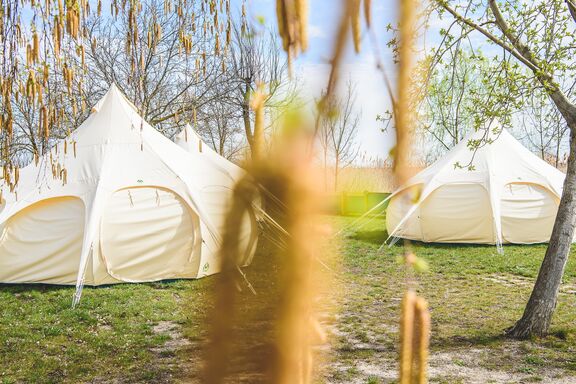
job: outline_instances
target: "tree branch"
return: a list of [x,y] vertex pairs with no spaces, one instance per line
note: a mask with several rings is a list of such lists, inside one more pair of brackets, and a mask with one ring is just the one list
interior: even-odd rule
[[533,63],[525,58],[521,53],[517,51],[514,47],[510,46],[504,41],[494,35],[486,29],[469,19],[462,16],[455,10],[449,6],[445,0],[436,0],[436,3],[449,13],[456,19],[460,22],[476,30],[481,33],[493,42],[503,48],[524,64],[533,71],[537,73],[540,69]]

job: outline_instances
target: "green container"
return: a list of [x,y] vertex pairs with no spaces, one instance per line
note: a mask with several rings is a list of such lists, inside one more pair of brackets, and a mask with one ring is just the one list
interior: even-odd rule
[[[386,199],[390,195],[389,193],[369,192],[365,192],[363,193],[342,193],[340,196],[340,208],[339,213],[342,215],[363,215]],[[369,213],[374,214],[381,214],[385,212],[388,203],[386,203]]]

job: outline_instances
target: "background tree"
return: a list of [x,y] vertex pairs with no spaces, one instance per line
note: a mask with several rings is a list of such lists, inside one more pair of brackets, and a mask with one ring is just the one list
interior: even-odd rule
[[424,95],[418,109],[419,113],[417,126],[422,131],[423,142],[421,146],[426,155],[426,162],[434,161],[440,156],[452,148],[465,138],[468,134],[484,127],[496,117],[504,127],[510,127],[510,115],[517,107],[508,96],[509,87],[504,83],[495,82],[493,78],[497,72],[490,64],[488,59],[480,52],[476,53],[462,48],[460,44],[456,44],[454,48],[446,51],[443,57],[436,60],[434,54],[420,65],[427,65],[432,62],[431,69],[426,79],[428,85],[422,89]]
[[273,110],[279,111],[294,101],[295,95],[295,83],[289,80],[287,74],[287,60],[282,57],[276,38],[271,32],[266,30],[258,31],[253,27],[245,27],[244,31],[235,28],[233,42],[230,49],[229,64],[229,78],[228,83],[231,87],[226,100],[238,110],[242,119],[247,142],[252,154],[256,149],[256,137],[260,135],[263,139],[266,133],[257,131],[252,110],[250,104],[251,98],[258,88],[262,86],[263,104],[271,115]]
[[[286,74],[286,60],[281,57],[274,36],[264,28],[248,27],[243,7],[238,17],[230,18],[230,1],[220,0],[215,2],[146,0],[141,2],[120,3],[112,2],[110,10],[98,3],[92,10],[86,2],[80,2],[79,29],[75,36],[51,20],[56,13],[58,22],[66,24],[76,2],[67,2],[60,10],[57,3],[23,4],[17,1],[6,11],[0,13],[2,31],[0,57],[0,86],[3,90],[0,106],[3,163],[9,174],[16,165],[21,166],[48,150],[54,143],[79,126],[90,113],[90,109],[114,81],[136,106],[142,117],[170,138],[187,123],[191,123],[214,149],[227,157],[236,158],[243,153],[244,147],[254,141],[253,122],[255,117],[248,104],[252,93],[261,83],[266,92],[266,115],[268,120],[277,115],[276,111],[294,99],[295,82],[289,80]],[[21,28],[23,36],[30,39],[29,47],[38,44],[37,51],[16,49],[23,39],[18,38],[17,23],[23,12],[32,12],[31,25]],[[26,63],[26,70],[18,71],[20,63]]]
[[210,108],[210,113],[202,113],[199,118],[195,130],[201,135],[205,142],[212,146],[219,154],[231,160],[236,160],[240,158],[245,154],[246,144],[242,122],[234,105],[230,104],[225,101],[217,100],[206,105]]
[[525,106],[520,117],[520,123],[523,133],[523,141],[527,143],[542,159],[548,162],[557,168],[565,169],[565,158],[569,129],[558,110],[542,92],[536,92],[527,97]]
[[351,164],[356,158],[359,152],[359,148],[356,141],[361,114],[356,112],[355,101],[356,103],[356,92],[354,84],[349,80],[341,97],[335,95],[325,100],[325,107],[328,113],[320,119],[320,128],[318,134],[319,141],[322,149],[325,175],[327,174],[327,169],[328,157],[331,161],[333,166],[334,183],[333,185],[334,191],[338,191],[339,171],[343,168]]
[[[103,85],[87,63],[89,51],[95,52],[99,36],[90,35],[90,28],[103,22],[116,23],[117,40],[109,40],[108,51],[119,59],[121,54],[128,65],[123,76],[116,76],[115,80],[127,86],[121,87],[132,96],[141,95],[143,98],[135,98],[139,108],[156,107],[152,99],[155,91],[147,92],[144,85],[144,68],[153,71],[154,57],[162,62],[166,57],[161,50],[157,56],[148,55],[162,39],[162,19],[169,20],[173,29],[177,27],[176,39],[171,40],[185,58],[200,53],[202,66],[208,56],[220,57],[226,51],[231,35],[230,0],[191,2],[183,0],[172,1],[112,1],[104,11],[101,0],[96,3],[82,0],[32,2],[15,0],[3,2],[0,8],[0,125],[2,129],[0,141],[4,180],[14,190],[16,166],[47,151],[57,137],[72,130],[87,116],[90,103]],[[174,97],[182,97],[178,92],[156,96],[167,97],[174,102],[170,113],[161,108],[156,110],[159,124],[177,117],[180,104]],[[202,31],[203,40],[210,45],[193,44],[192,34]],[[198,76],[205,69],[197,65],[194,73],[185,74]],[[139,91],[130,94],[130,87]]]

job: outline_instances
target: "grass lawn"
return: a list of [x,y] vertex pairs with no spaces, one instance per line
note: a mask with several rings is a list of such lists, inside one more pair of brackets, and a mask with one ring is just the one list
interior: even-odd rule
[[[211,299],[210,293],[214,277],[202,280],[120,285],[85,289],[80,308],[70,309],[73,288],[36,285],[0,285],[0,383],[167,383],[195,380],[200,364]],[[516,383],[521,382],[576,383],[576,261],[573,254],[568,265],[551,333],[547,339],[517,342],[502,338],[503,330],[521,316],[546,246],[505,246],[505,254],[500,256],[492,246],[429,245],[415,243],[414,248],[417,255],[427,260],[431,270],[418,276],[418,291],[429,300],[432,314],[431,381],[439,383]],[[330,293],[329,301],[338,307],[321,318],[331,334],[329,349],[324,347],[320,382],[343,383],[395,383],[397,350],[399,306],[405,284],[404,269],[395,261],[402,250],[398,246],[377,251],[386,237],[383,220],[378,219],[344,235],[337,245],[341,250],[341,264],[336,273],[337,288]],[[237,348],[231,365],[245,368],[232,371],[246,383],[258,382],[259,378],[249,372],[258,370],[257,361],[264,361],[271,347],[261,340],[270,333],[269,316],[263,315],[274,300],[274,288],[266,277],[275,270],[275,259],[270,257],[270,245],[262,244],[253,265],[245,271],[259,293],[255,297],[245,288],[239,295],[242,340],[250,345]],[[353,219],[343,217],[326,217],[336,230]]]

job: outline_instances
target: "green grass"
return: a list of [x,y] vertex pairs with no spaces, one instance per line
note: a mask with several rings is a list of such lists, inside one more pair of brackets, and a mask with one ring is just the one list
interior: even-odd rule
[[[96,288],[85,288],[81,305],[75,309],[70,308],[73,288],[54,287],[39,285],[0,286],[0,383],[20,382],[51,383],[89,381],[94,378],[123,377],[135,382],[160,382],[173,373],[170,364],[166,364],[152,350],[163,345],[171,337],[153,332],[153,327],[161,321],[170,321],[181,324],[188,324],[196,312],[187,312],[182,309],[192,305],[191,301],[200,306],[208,280],[131,285],[127,284]],[[186,300],[186,306],[181,305]]]
[[[73,310],[70,306],[74,288],[37,285],[0,285],[0,383],[168,383],[197,379],[211,306],[210,293],[215,277],[202,280],[120,285],[85,289],[81,305]],[[550,336],[544,339],[517,342],[504,339],[502,332],[521,316],[545,250],[545,245],[525,246],[505,246],[503,256],[492,246],[441,245],[413,243],[413,251],[429,263],[429,272],[418,275],[415,281],[418,292],[429,300],[433,320],[432,337],[432,367],[436,368],[430,382],[443,383],[467,382],[466,372],[505,372],[526,382],[555,382],[555,377],[576,376],[576,271],[576,260],[572,254],[568,264]],[[325,293],[335,311],[328,312],[321,320],[337,330],[330,340],[331,349],[323,359],[322,377],[338,383],[358,382],[363,383],[393,382],[396,369],[399,308],[407,277],[397,258],[403,250],[399,246],[379,248],[386,237],[383,220],[377,218],[358,230],[348,231],[336,245],[342,251],[336,274],[337,287]],[[277,263],[268,246],[261,246],[253,266],[246,270],[258,293],[255,297],[245,289],[238,294],[240,327],[236,331],[248,345],[235,346],[231,370],[234,375],[243,375],[243,382],[259,382],[247,371],[258,372],[272,351],[272,345],[262,340],[270,336],[276,290],[269,277],[277,271]],[[169,347],[175,336],[169,332],[160,332],[154,327],[167,322],[179,328],[190,344],[177,348]],[[336,230],[354,219],[344,217],[326,217]],[[334,261],[323,255],[327,263],[335,267]]]
[[[530,373],[535,381],[538,374],[548,375],[559,374],[576,377],[576,261],[573,251],[567,266],[563,282],[567,288],[562,290],[552,325],[551,336],[538,340],[515,342],[503,337],[504,331],[520,317],[527,301],[547,245],[518,246],[504,245],[504,254],[498,254],[494,246],[428,244],[413,242],[412,249],[416,255],[426,260],[430,271],[416,275],[415,283],[418,292],[429,301],[433,322],[431,350],[435,354],[453,354],[452,367],[464,366],[517,373],[524,379]],[[367,223],[361,229],[347,231],[341,244],[343,278],[347,293],[342,305],[339,328],[346,336],[341,338],[334,354],[334,360],[356,364],[366,356],[368,350],[373,349],[370,359],[376,365],[386,366],[385,362],[395,359],[397,355],[399,304],[407,283],[407,277],[403,266],[397,261],[404,248],[397,246],[379,248],[387,237],[384,220],[378,219]],[[351,222],[351,218],[333,217],[335,228]],[[434,378],[438,382],[458,382],[458,377],[450,377],[448,372],[444,378],[440,375]],[[460,359],[459,354],[466,355],[470,349],[485,351],[474,354],[474,359]],[[366,334],[371,341],[366,344]]]

